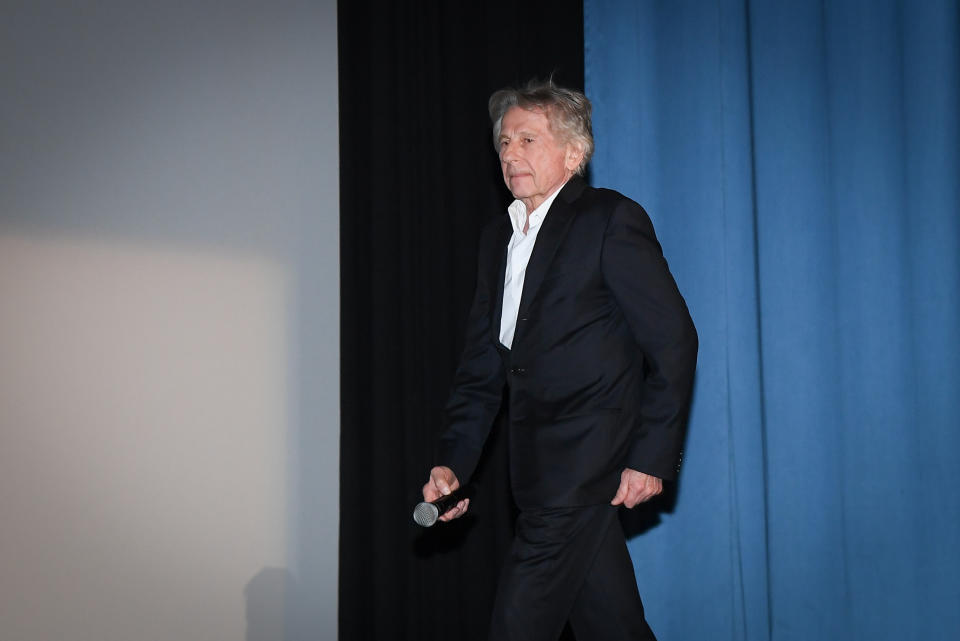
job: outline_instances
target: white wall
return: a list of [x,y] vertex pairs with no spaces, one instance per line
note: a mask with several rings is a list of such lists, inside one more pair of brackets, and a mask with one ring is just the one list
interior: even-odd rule
[[335,639],[339,472],[339,244],[336,2],[194,2],[100,1],[82,9],[65,2],[9,2],[0,29],[0,377],[0,635],[5,641],[194,639],[217,640]]

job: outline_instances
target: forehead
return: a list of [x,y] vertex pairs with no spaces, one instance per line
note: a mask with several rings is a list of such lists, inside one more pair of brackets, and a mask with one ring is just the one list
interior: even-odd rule
[[549,120],[544,110],[540,109],[529,110],[518,106],[512,106],[504,115],[501,122],[501,133],[505,134],[512,131],[521,130],[528,130],[541,132],[545,131],[549,131],[550,125]]

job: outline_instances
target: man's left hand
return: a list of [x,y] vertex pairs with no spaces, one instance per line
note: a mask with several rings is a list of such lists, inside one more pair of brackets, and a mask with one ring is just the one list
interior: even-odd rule
[[661,479],[626,467],[621,474],[621,482],[618,490],[610,505],[623,505],[629,509],[662,493],[663,483]]

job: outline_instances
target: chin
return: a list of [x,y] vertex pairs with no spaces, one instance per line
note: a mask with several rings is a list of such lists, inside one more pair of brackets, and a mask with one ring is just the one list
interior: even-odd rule
[[522,197],[517,194],[523,194],[524,196],[528,196],[532,190],[528,184],[526,179],[514,179],[507,183],[511,191],[516,197]]

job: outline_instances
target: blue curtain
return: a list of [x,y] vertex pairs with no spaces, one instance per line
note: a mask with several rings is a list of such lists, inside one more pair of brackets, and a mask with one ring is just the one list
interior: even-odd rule
[[693,411],[676,507],[656,527],[629,542],[639,582],[655,632],[669,641],[960,640],[960,126],[960,10],[956,1],[895,2],[887,0],[812,2],[674,0],[659,2],[585,0],[586,85],[593,103],[597,152],[592,165],[592,184],[618,189],[647,207],[701,335],[701,350]]

